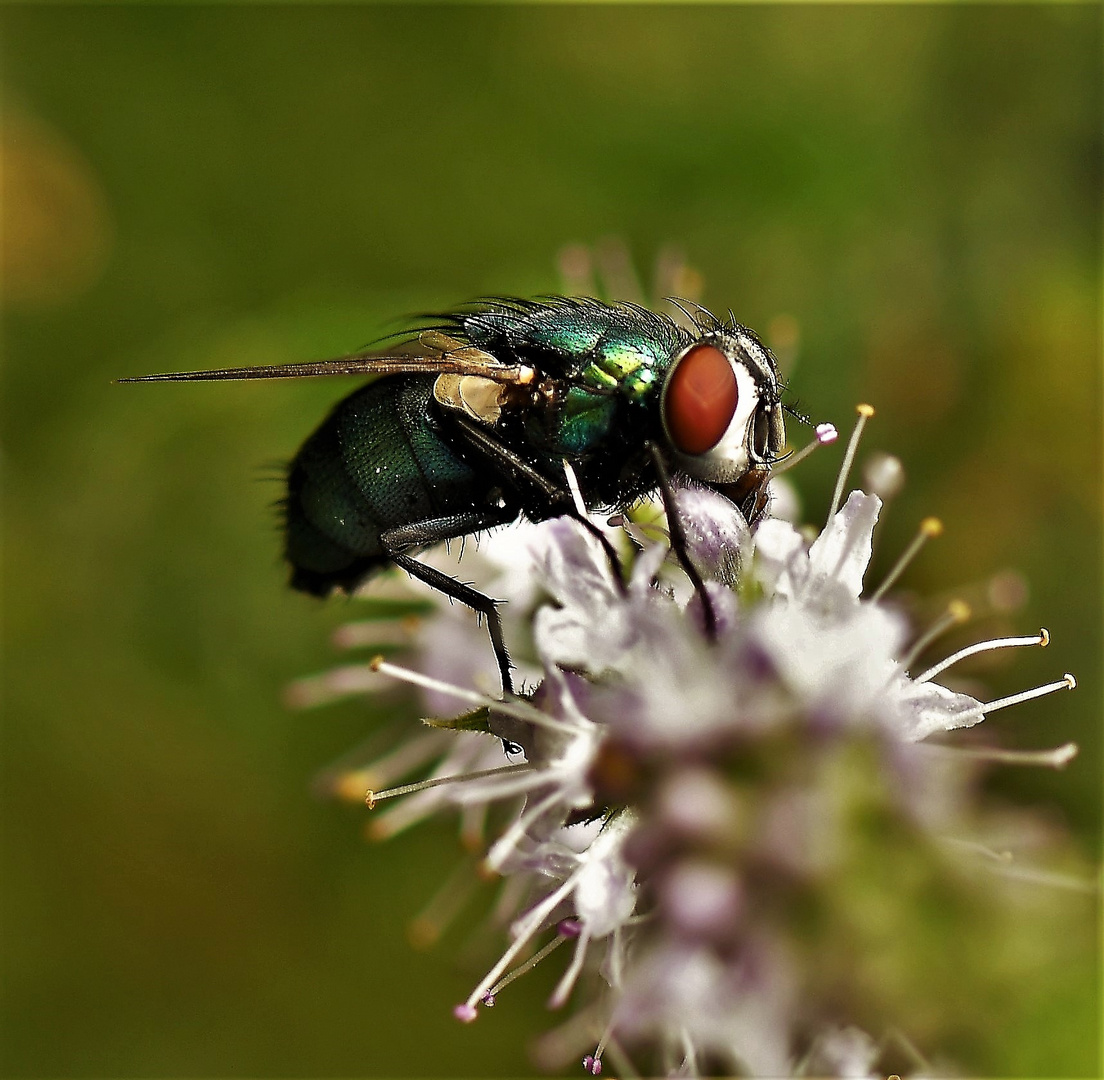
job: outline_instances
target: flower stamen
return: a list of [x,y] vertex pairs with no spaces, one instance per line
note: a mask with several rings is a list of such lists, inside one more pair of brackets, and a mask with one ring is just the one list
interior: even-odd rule
[[416,737],[367,764],[356,768],[343,768],[339,763],[320,778],[319,785],[320,789],[342,800],[357,803],[361,802],[367,789],[383,787],[392,781],[408,774],[430,761],[440,756],[447,741],[442,732],[432,731]]
[[386,799],[419,792],[446,785],[467,782],[505,773],[535,772],[535,767],[524,763],[519,763],[472,772],[432,778],[395,787],[381,791],[366,791],[365,802],[369,810],[374,809],[377,803]]
[[[468,1010],[474,1012],[476,1002],[481,1001],[514,959],[538,930],[543,922],[559,903],[575,886],[581,871],[577,870],[533,908],[517,925],[515,939],[492,968],[471,993],[466,1002],[454,1009],[454,1015],[463,1020],[469,1014]],[[464,1010],[464,1016],[460,1016],[460,1010]]]
[[574,469],[565,457],[562,462],[567,483],[576,511],[581,518],[588,519],[588,511],[584,501],[578,479]]
[[881,584],[872,595],[871,599],[875,602],[879,601],[899,578],[909,564],[919,552],[928,539],[938,537],[943,531],[943,523],[936,517],[927,517],[921,522],[917,534],[909,545],[901,555]]
[[478,882],[474,869],[474,860],[471,856],[464,858],[422,911],[410,921],[407,927],[407,937],[413,947],[420,950],[429,948],[434,945],[470,897]]
[[874,408],[868,404],[858,404],[856,408],[858,419],[851,435],[837,479],[828,516],[829,523],[839,508],[847,478],[854,460],[858,445],[867,420],[873,416],[875,412]]
[[918,744],[918,748],[928,752],[943,753],[975,760],[1004,764],[1037,766],[1062,769],[1079,754],[1079,746],[1073,742],[1068,742],[1048,750],[1013,750],[994,747],[957,747],[935,744]]
[[531,724],[560,732],[571,732],[572,728],[521,700],[505,701],[429,677],[418,672],[386,661],[382,656],[376,656],[368,663],[371,671],[381,673],[422,688],[439,692],[476,705],[485,706],[495,711],[524,721]]
[[549,999],[548,1008],[557,1009],[565,1004],[580,974],[585,958],[590,939],[589,935],[584,928],[578,935],[575,949],[571,963],[564,973]]
[[497,995],[508,985],[532,969],[570,938],[558,933],[555,937],[530,958],[504,976],[486,992],[482,999],[482,1003],[488,1007],[493,1007]]
[[914,681],[918,683],[925,683],[961,660],[973,655],[1002,648],[1036,646],[1047,647],[1051,636],[1046,628],[1041,628],[1038,635],[1002,638],[979,642],[964,648],[920,674]]
[[390,645],[407,645],[415,635],[423,623],[424,619],[417,615],[411,614],[398,619],[370,619],[351,622],[342,625],[333,632],[331,639],[336,647],[350,650],[369,646]]
[[789,470],[806,458],[820,446],[832,443],[838,438],[838,430],[830,423],[823,423],[816,426],[813,439],[801,449],[775,464],[771,469],[770,474],[771,479]]
[[981,712],[985,715],[995,711],[1065,689],[1076,689],[1076,680],[1071,674],[1066,673],[1061,680],[1028,690],[981,705]]
[[1013,853],[1008,849],[997,850],[976,841],[953,837],[942,837],[942,842],[949,846],[980,856],[992,861],[1003,864],[1011,863],[1014,858]]
[[607,1045],[610,1041],[613,1031],[614,1024],[611,1020],[600,1038],[594,1053],[583,1058],[583,1066],[586,1071],[594,1076],[600,1075],[602,1071],[602,1064],[601,1059]]
[[497,872],[505,860],[524,836],[529,827],[537,820],[561,798],[560,790],[555,790],[531,807],[527,807],[512,824],[496,841],[484,861],[484,868]]
[[900,662],[902,667],[907,670],[932,643],[953,626],[967,622],[971,616],[972,612],[968,604],[956,598],[950,602],[946,610],[927,631],[920,636]]

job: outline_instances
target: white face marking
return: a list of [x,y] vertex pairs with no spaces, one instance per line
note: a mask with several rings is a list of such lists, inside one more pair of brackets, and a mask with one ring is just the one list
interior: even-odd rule
[[729,359],[736,379],[738,397],[736,410],[722,439],[712,448],[700,456],[675,453],[674,457],[681,469],[694,478],[717,483],[731,482],[740,478],[750,467],[747,447],[750,439],[750,430],[759,402],[758,390],[754,379],[743,363]]

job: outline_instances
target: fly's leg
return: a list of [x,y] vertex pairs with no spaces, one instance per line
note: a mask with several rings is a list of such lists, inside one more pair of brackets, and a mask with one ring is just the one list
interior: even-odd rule
[[654,443],[649,443],[648,448],[655,467],[668,525],[671,549],[690,580],[701,602],[706,635],[711,641],[716,639],[716,616],[712,601],[701,577],[689,554],[686,538],[679,515],[675,493],[666,465],[658,448]]
[[579,511],[569,489],[551,480],[477,424],[462,416],[450,417],[456,428],[469,445],[488,459],[499,473],[515,487],[524,486],[536,491],[548,499],[550,506],[560,509],[564,515],[576,520],[599,542],[610,564],[615,582],[622,593],[626,592],[621,564],[617,553],[601,529]]
[[467,606],[486,618],[489,634],[500,674],[504,696],[514,695],[510,660],[504,637],[501,619],[498,609],[498,601],[430,566],[402,553],[397,553],[390,556],[391,561],[412,576],[422,581],[431,588]]
[[504,508],[480,513],[459,514],[400,527],[385,531],[380,538],[390,561],[435,590],[465,605],[486,618],[492,646],[500,674],[504,695],[514,695],[509,656],[496,600],[405,553],[407,549],[434,543],[506,523],[515,519],[516,511]]

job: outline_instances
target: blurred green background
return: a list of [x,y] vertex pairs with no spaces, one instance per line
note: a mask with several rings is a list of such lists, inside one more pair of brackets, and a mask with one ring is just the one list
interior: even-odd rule
[[[386,846],[364,845],[361,814],[311,797],[316,773],[382,723],[360,702],[294,715],[280,705],[284,685],[335,660],[328,633],[357,610],[341,600],[322,605],[285,590],[266,464],[287,459],[349,382],[119,388],[111,378],[153,371],[319,358],[349,350],[398,327],[396,317],[490,294],[556,291],[556,256],[564,244],[621,237],[644,269],[665,245],[677,244],[705,277],[705,299],[754,327],[801,328],[793,384],[805,409],[847,427],[859,399],[879,406],[866,446],[900,455],[910,480],[887,514],[872,579],[878,579],[927,513],[947,524],[905,580],[920,595],[984,597],[992,575],[1015,570],[1030,586],[1022,607],[969,630],[1051,628],[1053,646],[966,671],[993,697],[1074,671],[1079,690],[993,716],[988,734],[1013,747],[1079,742],[1083,755],[1062,774],[1009,770],[992,781],[997,798],[1046,808],[1095,862],[1101,835],[1101,10],[1098,6],[872,7],[6,7],[0,10],[4,140],[4,384],[3,1070],[7,1076],[523,1075],[527,1040],[552,1022],[541,1006],[555,972],[536,972],[470,1028],[449,1015],[488,960],[463,925],[432,953],[412,950],[404,928],[459,858],[452,824],[428,825]],[[972,1070],[999,1075],[1098,1075],[1096,951],[1024,988],[1020,1014],[977,1018],[986,1052]],[[822,452],[797,477],[812,519],[823,514],[839,455]]]

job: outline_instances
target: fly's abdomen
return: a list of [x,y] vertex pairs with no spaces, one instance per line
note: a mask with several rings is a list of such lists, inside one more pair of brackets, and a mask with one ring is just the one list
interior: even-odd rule
[[475,474],[440,437],[430,422],[429,411],[434,377],[408,376],[379,380],[344,399],[302,447],[291,466],[288,485],[286,555],[293,568],[292,586],[322,596],[336,587],[349,589],[387,561],[389,553],[380,537],[389,530],[471,509],[477,498]]

